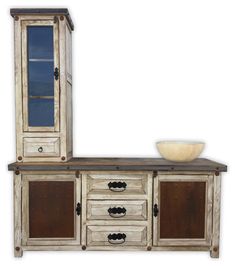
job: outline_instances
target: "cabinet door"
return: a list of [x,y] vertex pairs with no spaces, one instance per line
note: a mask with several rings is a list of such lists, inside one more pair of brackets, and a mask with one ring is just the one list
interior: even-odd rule
[[34,174],[30,175],[23,175],[23,202],[22,206],[23,220],[23,245],[47,245],[80,244],[80,179],[77,179],[74,175],[68,174],[64,175],[40,174]]
[[24,131],[59,131],[59,61],[58,52],[58,25],[54,21],[46,20],[42,21],[22,21],[22,69],[23,101],[23,113]]
[[210,245],[211,233],[212,211],[212,176],[208,175],[193,175],[187,174],[171,175],[163,174],[154,179],[154,198],[153,219],[154,221],[153,236],[154,245],[163,246],[181,246],[186,245],[195,246]]

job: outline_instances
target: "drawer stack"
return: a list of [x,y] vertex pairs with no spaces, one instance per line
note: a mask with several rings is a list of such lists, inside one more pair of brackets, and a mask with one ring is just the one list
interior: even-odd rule
[[151,222],[152,190],[152,173],[144,172],[131,173],[125,172],[93,172],[82,172],[83,213],[82,218],[83,225],[82,240],[83,246],[90,247],[105,247],[142,246],[147,248],[152,245],[151,234],[152,223]]

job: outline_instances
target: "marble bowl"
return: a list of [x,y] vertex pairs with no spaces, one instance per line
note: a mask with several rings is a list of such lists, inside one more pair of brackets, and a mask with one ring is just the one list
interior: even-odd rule
[[157,147],[158,150],[161,156],[167,160],[177,162],[188,162],[192,161],[198,157],[204,149],[205,143],[201,142],[187,141],[161,141],[156,143]]

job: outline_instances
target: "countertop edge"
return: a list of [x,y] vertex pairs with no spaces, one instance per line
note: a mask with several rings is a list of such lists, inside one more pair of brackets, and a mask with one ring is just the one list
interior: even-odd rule
[[[116,171],[183,171],[198,171],[227,172],[227,165],[222,164],[217,162],[202,158],[195,165],[195,162],[179,163],[169,162],[160,158],[85,158],[81,158],[84,162],[79,161],[79,158],[74,158],[67,162],[61,162],[51,163],[47,162],[39,163],[23,163],[15,162],[8,165],[8,170],[11,171],[61,171]],[[101,163],[92,163],[92,160],[101,160]],[[138,160],[138,163],[133,162],[133,160]],[[102,160],[106,160],[106,163],[102,163]],[[117,160],[123,160],[122,164]],[[156,159],[156,162],[152,161]],[[151,161],[149,163],[148,159]]]

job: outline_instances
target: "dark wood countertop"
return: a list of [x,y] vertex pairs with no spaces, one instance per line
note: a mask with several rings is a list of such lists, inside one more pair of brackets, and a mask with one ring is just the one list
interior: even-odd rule
[[70,26],[73,31],[74,29],[74,25],[70,16],[69,12],[67,8],[11,8],[10,11],[11,16],[13,17],[21,15],[54,15],[52,16],[60,15],[64,15],[67,19]]
[[191,162],[185,163],[181,163],[171,162],[161,158],[113,158],[109,157],[103,158],[82,157],[80,158],[73,158],[66,162],[58,162],[28,163],[13,163],[8,165],[8,170],[13,171],[19,170],[30,171],[54,171],[73,170],[77,171],[86,170],[97,170],[95,171],[101,170],[108,171],[114,170],[139,171],[143,170],[148,171],[204,171],[227,172],[227,166],[204,158],[199,158]]

